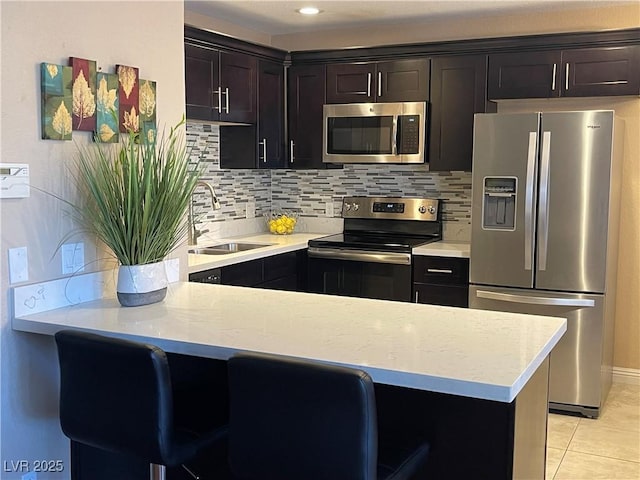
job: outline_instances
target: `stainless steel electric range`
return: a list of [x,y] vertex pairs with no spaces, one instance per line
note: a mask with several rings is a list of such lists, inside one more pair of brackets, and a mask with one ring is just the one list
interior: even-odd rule
[[442,239],[441,203],[438,199],[383,197],[344,197],[342,207],[344,226],[343,233],[320,238],[309,241],[308,257],[308,287],[310,292],[411,302],[412,288],[412,248]]

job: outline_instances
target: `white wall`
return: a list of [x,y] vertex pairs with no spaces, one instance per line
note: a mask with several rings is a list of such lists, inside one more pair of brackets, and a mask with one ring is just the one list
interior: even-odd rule
[[[40,81],[39,66],[41,62],[66,64],[69,55],[96,60],[104,72],[114,72],[116,64],[139,66],[141,78],[157,81],[157,110],[159,126],[176,124],[184,113],[183,6],[182,0],[150,2],[76,1],[0,1],[0,16],[2,27],[1,60],[1,161],[29,163],[32,185],[60,194],[70,194],[67,166],[75,151],[75,144],[91,141],[88,132],[73,132],[73,142],[41,141],[40,114]],[[57,244],[73,226],[64,217],[60,204],[46,195],[33,190],[29,199],[0,200],[1,226],[0,271],[0,325],[1,451],[0,476],[3,480],[20,479],[21,475],[4,471],[11,461],[41,459],[64,460],[66,471],[59,475],[39,475],[39,479],[70,479],[67,441],[60,431],[57,414],[58,374],[55,348],[51,338],[11,331],[9,308],[10,288],[7,261],[9,248],[27,246],[29,262],[29,284],[62,277],[60,255],[55,253]],[[88,238],[85,242],[85,259],[88,264],[101,254]],[[88,265],[87,270],[98,270],[98,265]]]

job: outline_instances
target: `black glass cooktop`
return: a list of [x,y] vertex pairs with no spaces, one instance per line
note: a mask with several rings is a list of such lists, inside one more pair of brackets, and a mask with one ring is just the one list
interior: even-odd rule
[[365,250],[410,252],[412,248],[429,243],[440,240],[440,237],[404,236],[395,234],[391,235],[360,233],[342,233],[314,239],[309,241],[309,246],[318,248],[341,248]]

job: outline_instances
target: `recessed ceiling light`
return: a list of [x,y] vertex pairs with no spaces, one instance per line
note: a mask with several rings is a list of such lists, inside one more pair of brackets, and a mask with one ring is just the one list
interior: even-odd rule
[[315,7],[304,7],[299,9],[298,8],[298,13],[305,15],[315,15],[321,12],[319,9]]

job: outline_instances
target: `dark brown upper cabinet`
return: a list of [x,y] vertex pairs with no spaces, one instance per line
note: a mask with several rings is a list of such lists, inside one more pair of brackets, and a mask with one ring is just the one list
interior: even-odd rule
[[258,136],[257,140],[258,150],[258,168],[280,168],[285,166],[284,135],[284,65],[264,60],[260,60],[258,74]]
[[629,46],[625,47],[611,47],[568,50],[563,51],[562,58],[564,69],[564,83],[561,95],[571,97],[634,95],[640,95],[640,46]]
[[640,45],[616,47],[603,47],[549,51],[495,54],[489,54],[488,95],[490,99],[575,97],[630,95],[640,95]]
[[339,63],[326,65],[326,103],[350,103],[420,101],[428,101],[429,91],[429,60],[424,58],[383,62],[351,63]]
[[470,171],[472,164],[474,113],[496,112],[496,103],[486,101],[486,88],[487,55],[470,55],[466,56],[433,57],[431,68],[431,115],[429,153],[429,171]]
[[288,167],[294,169],[317,168],[325,168],[322,159],[323,121],[323,105],[325,101],[325,65],[303,65],[301,66],[291,66],[288,70]]
[[185,76],[186,114],[188,119],[211,121],[220,121],[246,123],[255,123],[257,115],[257,59],[249,55],[233,52],[228,52],[216,49],[185,44]]
[[255,125],[225,126],[220,126],[220,164],[222,168],[283,168],[285,164],[284,133],[284,66],[280,63],[259,59],[258,63],[257,96],[257,121]]

